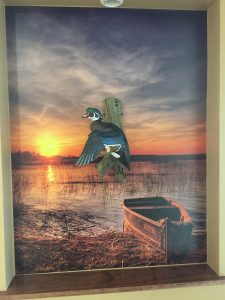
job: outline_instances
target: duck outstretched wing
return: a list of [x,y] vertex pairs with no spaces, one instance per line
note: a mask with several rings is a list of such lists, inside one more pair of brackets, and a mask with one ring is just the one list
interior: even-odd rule
[[101,138],[98,133],[94,131],[89,134],[89,137],[85,145],[81,155],[77,161],[76,164],[78,166],[83,166],[88,164],[92,162],[97,158],[100,153],[104,148],[104,145]]

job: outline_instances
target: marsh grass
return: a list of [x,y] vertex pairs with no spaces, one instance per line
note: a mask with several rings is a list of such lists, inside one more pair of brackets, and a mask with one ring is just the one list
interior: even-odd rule
[[118,233],[114,232],[97,236],[98,237],[77,237],[76,239],[56,240],[38,240],[40,241],[29,240],[17,241],[16,246],[17,273],[30,273],[49,272],[85,270],[99,269],[116,268],[143,266],[147,266],[165,263],[165,258],[151,248],[146,244],[137,239],[133,236],[129,234]]
[[137,162],[131,164],[131,171],[126,174],[126,183],[117,183],[110,172],[103,179],[98,177],[98,173],[93,164],[83,168],[76,168],[72,166],[30,166],[13,170],[14,205],[16,255],[17,273],[26,273],[79,270],[105,268],[136,266],[144,266],[164,263],[165,259],[148,246],[144,241],[137,240],[134,236],[122,232],[124,218],[122,204],[124,199],[160,195],[170,197],[179,202],[186,208],[191,215],[194,227],[190,250],[186,257],[179,259],[173,263],[198,262],[206,261],[206,218],[205,183],[205,160],[176,160],[169,162],[156,163],[148,162]]
[[[158,252],[150,247],[146,242],[139,240],[131,234],[111,230],[100,220],[94,216],[81,214],[77,212],[65,211],[56,212],[52,211],[47,212],[34,210],[30,207],[24,205],[17,207],[15,216],[16,260],[17,274],[28,273],[48,272],[84,270],[108,268],[121,267],[127,267],[145,265],[152,265],[165,263],[165,258]],[[97,226],[97,231],[93,229]]]

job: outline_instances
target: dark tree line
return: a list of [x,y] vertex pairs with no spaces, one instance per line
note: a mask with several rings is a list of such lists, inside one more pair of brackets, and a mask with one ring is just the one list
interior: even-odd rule
[[11,154],[12,162],[12,166],[17,166],[26,164],[30,164],[35,163],[41,160],[41,157],[39,153],[32,152],[26,151],[16,151],[18,152],[14,152]]

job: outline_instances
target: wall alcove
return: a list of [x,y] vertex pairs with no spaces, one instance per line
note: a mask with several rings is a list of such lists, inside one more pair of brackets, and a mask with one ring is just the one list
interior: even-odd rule
[[[207,0],[197,1],[183,1],[182,5],[177,1],[138,1],[127,1],[126,7],[131,8],[189,10],[202,10],[207,11],[208,33],[207,108],[207,249],[207,262],[203,264],[147,268],[112,270],[105,270],[69,273],[23,275],[15,276],[15,259],[14,246],[13,223],[11,158],[9,126],[10,121],[9,112],[6,49],[5,16],[5,6],[56,6],[79,7],[98,7],[99,3],[95,1],[72,1],[64,1],[63,5],[60,1],[49,2],[45,1],[35,1],[30,2],[9,0],[1,3],[1,46],[0,69],[2,80],[0,84],[1,110],[1,192],[1,203],[0,220],[1,224],[0,249],[1,256],[0,265],[1,274],[0,289],[0,297],[9,297],[9,299],[56,296],[78,295],[113,292],[146,290],[171,287],[224,284],[225,266],[225,241],[223,237],[225,220],[222,212],[225,207],[224,200],[225,192],[222,183],[224,179],[224,135],[224,98],[225,92],[222,83],[225,68],[224,33],[225,6],[223,1],[211,1]],[[86,285],[87,281],[91,283],[87,289]]]

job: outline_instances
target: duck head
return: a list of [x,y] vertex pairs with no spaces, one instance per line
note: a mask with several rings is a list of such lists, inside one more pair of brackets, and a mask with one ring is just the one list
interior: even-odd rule
[[82,116],[82,118],[88,118],[92,120],[93,121],[99,120],[103,119],[103,117],[101,113],[98,109],[94,108],[87,108],[86,111],[85,115]]

